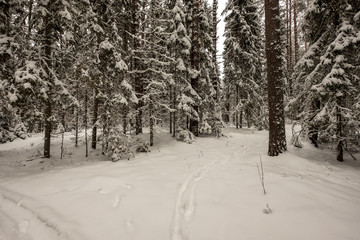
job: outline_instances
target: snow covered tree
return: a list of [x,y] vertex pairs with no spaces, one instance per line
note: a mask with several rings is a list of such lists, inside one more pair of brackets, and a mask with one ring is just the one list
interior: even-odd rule
[[168,73],[172,60],[168,55],[167,40],[169,35],[166,31],[169,23],[169,19],[167,19],[168,13],[167,14],[168,9],[163,7],[161,1],[157,0],[151,0],[149,3],[147,16],[143,30],[144,38],[141,40],[144,42],[139,50],[139,61],[143,67],[142,74],[144,89],[142,100],[149,113],[150,141],[150,146],[154,145],[154,126],[159,118],[169,109],[169,103],[166,99],[168,86],[173,82],[172,75]]
[[257,13],[257,8],[253,1],[229,1],[225,9],[223,14],[227,14],[225,18],[226,25],[225,30],[224,66],[224,72],[225,76],[224,80],[225,86],[224,94],[226,99],[227,111],[231,111],[230,105],[234,106],[236,128],[242,127],[244,118],[246,118],[249,126],[253,124],[259,128],[263,119],[260,117],[264,115],[263,108],[263,90],[260,85],[262,81],[261,72],[258,70],[262,68],[259,55],[260,47],[259,38],[260,32],[259,19]]
[[174,59],[171,73],[173,74],[173,82],[170,82],[171,101],[172,115],[172,131],[174,138],[176,133],[177,124],[181,123],[180,127],[185,128],[183,122],[187,120],[181,117],[185,115],[188,118],[194,117],[194,110],[192,107],[193,103],[193,93],[189,79],[190,58],[191,40],[186,27],[186,15],[182,9],[183,7],[177,1],[171,11],[172,20],[171,29],[172,32],[169,41],[171,56]]
[[345,0],[337,1],[328,1],[316,0],[311,5],[305,16],[304,30],[307,39],[310,43],[309,49],[296,66],[294,76],[297,84],[296,91],[296,97],[289,105],[289,110],[294,110],[305,123],[310,139],[316,146],[321,143],[335,143],[337,151],[337,161],[343,161],[344,149],[355,145],[358,149],[358,141],[354,140],[359,127],[358,109],[359,83],[359,52],[360,40],[359,36],[360,16],[360,7],[358,1]]
[[276,156],[286,151],[285,121],[284,116],[284,78],[283,74],[281,46],[280,23],[279,0],[265,0],[265,25],[266,47],[267,70],[268,88],[269,118],[269,143],[268,156]]
[[69,92],[64,83],[60,71],[60,67],[63,63],[62,52],[62,39],[67,29],[71,24],[71,15],[68,9],[70,5],[69,1],[55,1],[47,2],[41,1],[33,6],[32,13],[33,14],[32,27],[34,32],[31,36],[33,45],[40,50],[30,52],[26,58],[15,72],[15,82],[18,93],[18,98],[24,102],[34,97],[42,103],[45,133],[44,144],[44,157],[50,157],[50,149],[51,133],[53,128],[53,124],[56,120],[54,106],[61,103],[61,99],[65,98],[76,104],[76,101]]
[[[16,130],[20,125],[23,126],[22,121],[18,113],[18,109],[14,102],[18,99],[16,90],[12,80],[18,63],[17,60],[21,51],[20,47],[23,39],[16,33],[22,31],[23,24],[20,20],[25,16],[25,12],[23,8],[23,1],[18,0],[14,1],[1,1],[0,4],[0,142],[6,142],[20,136],[19,135]],[[24,130],[26,134],[25,127]]]

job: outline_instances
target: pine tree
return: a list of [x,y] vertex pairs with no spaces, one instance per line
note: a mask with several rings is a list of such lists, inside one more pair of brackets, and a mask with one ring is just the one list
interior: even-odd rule
[[269,114],[269,145],[268,156],[276,156],[286,151],[286,142],[285,129],[284,110],[283,103],[284,93],[281,50],[280,21],[279,2],[278,0],[265,0],[265,25],[266,47],[267,68],[268,90]]

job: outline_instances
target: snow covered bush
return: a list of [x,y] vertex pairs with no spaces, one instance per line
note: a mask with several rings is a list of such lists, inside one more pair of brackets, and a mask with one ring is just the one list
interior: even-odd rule
[[150,152],[149,145],[149,143],[148,142],[144,142],[144,140],[140,138],[137,138],[135,142],[134,141],[134,145],[136,148],[136,152]]
[[196,141],[195,135],[191,132],[188,130],[180,130],[177,135],[176,137],[177,141],[180,141],[185,142],[189,144],[191,144],[195,141]]
[[212,128],[207,121],[203,121],[201,124],[200,129],[200,133],[211,134],[212,132]]
[[114,129],[110,129],[108,135],[103,137],[103,151],[104,155],[110,157],[113,162],[115,162],[124,159],[128,159],[129,161],[130,156],[133,155],[129,147],[129,141],[128,137],[124,134],[122,133],[121,129],[117,128],[112,128]]

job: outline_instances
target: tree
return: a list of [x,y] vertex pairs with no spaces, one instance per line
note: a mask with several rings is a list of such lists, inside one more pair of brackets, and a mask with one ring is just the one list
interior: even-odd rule
[[289,105],[289,109],[299,113],[299,118],[304,122],[310,139],[316,146],[319,144],[334,143],[338,152],[337,161],[343,161],[343,152],[350,147],[358,148],[358,141],[354,140],[359,124],[357,105],[359,93],[359,48],[360,44],[359,33],[359,15],[360,7],[357,1],[344,0],[340,1],[330,1],[316,0],[310,5],[310,9],[305,16],[305,22],[304,29],[306,38],[311,43],[308,50],[298,63],[295,69],[294,77],[297,83],[296,92],[296,97]]
[[225,84],[225,95],[227,95],[228,106],[232,100],[233,111],[235,114],[235,123],[237,128],[242,127],[245,116],[249,126],[252,124],[260,128],[263,112],[263,101],[261,84],[262,80],[261,72],[258,70],[261,69],[260,45],[259,41],[260,31],[259,20],[256,7],[253,1],[229,1],[223,14],[228,13],[225,19],[226,24],[225,29],[224,67],[225,76],[224,80]]
[[284,100],[284,88],[283,84],[284,78],[282,70],[281,44],[280,27],[280,23],[279,0],[265,0],[265,25],[266,47],[267,70],[268,88],[269,119],[269,145],[268,156],[276,156],[287,150],[286,144],[284,110],[283,104]]

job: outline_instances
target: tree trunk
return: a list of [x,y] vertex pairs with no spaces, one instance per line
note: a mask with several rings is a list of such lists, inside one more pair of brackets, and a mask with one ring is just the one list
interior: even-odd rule
[[48,3],[47,10],[48,10],[48,14],[44,17],[45,26],[44,39],[44,56],[46,64],[45,70],[47,74],[47,82],[49,83],[48,98],[45,102],[45,110],[44,112],[45,124],[44,151],[44,157],[46,158],[50,158],[51,133],[52,131],[52,101],[51,99],[52,95],[51,82],[52,84],[51,76],[50,72],[51,72],[52,65],[51,52],[52,54],[51,48],[52,42],[51,37],[51,33],[52,29],[50,17],[51,11],[51,3]]
[[342,162],[344,161],[343,156],[344,139],[343,128],[343,124],[342,111],[341,109],[343,104],[342,104],[344,96],[337,98],[337,111],[336,115],[337,125],[337,137],[338,141],[337,150],[337,159],[338,161]]
[[150,96],[149,109],[149,119],[150,135],[150,146],[153,146],[154,142],[154,125],[153,108],[153,102]]
[[122,118],[123,130],[123,132],[126,136],[127,130],[127,126],[128,122],[127,121],[128,107],[126,106],[123,107],[123,112],[122,116],[123,120]]
[[294,0],[293,7],[293,12],[294,30],[294,62],[294,66],[295,66],[299,59],[299,48],[297,28],[297,11],[296,0]]
[[[141,99],[143,95],[143,83],[141,78],[138,73],[135,72],[134,75],[135,90],[137,97],[139,100],[136,106],[135,127],[135,131],[136,135],[141,134],[142,132],[142,114],[143,100]],[[138,10],[138,0],[133,0],[132,24],[132,32],[133,36],[138,36],[139,23]],[[139,63],[137,59],[133,56],[132,61],[133,59],[133,69],[134,71],[139,70]],[[139,45],[137,37],[133,37],[133,51],[139,50],[138,49]]]
[[240,109],[239,125],[240,128],[242,128],[243,122],[243,111]]
[[217,64],[217,0],[213,0],[213,19],[212,23],[213,27],[213,34],[212,38],[213,46],[213,50],[212,57],[213,65],[215,69],[213,79],[213,84],[215,92],[215,100],[217,101],[219,97],[219,89],[218,76],[217,69],[218,71]]
[[236,113],[235,117],[236,127],[238,130],[239,126],[239,110],[238,112],[239,104],[239,87],[240,86],[236,85],[236,108],[235,115]]
[[[192,1],[192,17],[191,30],[192,32],[191,36],[191,40],[192,46],[191,44],[190,60],[191,66],[193,70],[199,71],[199,52],[198,52],[200,47],[199,44],[199,33],[198,35],[199,27],[199,20],[198,16],[199,10],[199,2],[197,1]],[[194,118],[190,119],[190,131],[196,136],[200,135],[199,134],[199,120],[197,119],[192,119]],[[194,91],[198,92],[199,85],[198,80],[199,76],[192,76],[191,79],[191,85]],[[197,103],[196,102],[193,106],[194,111],[199,114],[199,108]]]
[[290,26],[289,19],[289,0],[286,0],[286,40],[287,40],[286,44],[287,55],[286,59],[287,67],[287,77],[289,77],[290,69],[290,56],[291,58],[290,49],[290,35],[291,37],[290,31],[289,24]]
[[87,133],[88,119],[88,94],[87,89],[85,89],[85,93],[84,106],[84,121],[85,137],[85,151],[86,149],[85,157],[88,157],[88,137]]
[[98,91],[95,87],[94,92],[94,96],[93,103],[94,101],[93,112],[93,120],[92,125],[93,123],[92,130],[92,138],[91,147],[94,149],[96,149],[97,141],[97,128],[98,112],[99,100],[97,96],[98,95]]
[[290,76],[291,76],[293,69],[293,58],[292,53],[293,55],[292,48],[293,48],[292,43],[292,0],[289,0],[289,72]]
[[50,158],[50,147],[51,141],[52,123],[51,119],[52,113],[52,105],[50,100],[47,100],[45,104],[44,118],[45,118],[44,122],[45,124],[44,129],[45,127],[44,133],[45,131],[44,144],[44,157],[46,158]]
[[268,156],[276,156],[285,151],[286,151],[285,120],[284,120],[283,91],[284,93],[281,53],[281,37],[279,29],[280,29],[280,21],[279,0],[265,0],[265,24],[266,46],[267,69],[268,91],[269,115],[269,145]]
[[[77,105],[75,108],[75,147],[78,147],[79,128],[79,108]],[[76,85],[76,99],[79,99],[79,80]]]
[[[173,119],[173,115],[172,111],[170,111],[169,117],[170,125],[169,123],[170,127],[169,131],[170,129],[170,134],[172,134],[172,129],[173,125],[172,127],[173,123],[172,121]],[[171,108],[171,109],[175,109],[173,108],[172,99],[172,86],[170,86],[169,95],[169,100]]]
[[173,116],[173,132],[172,130],[173,137],[176,137],[176,129],[177,115],[176,100],[176,89],[177,91],[175,84],[173,87],[173,97],[172,95],[173,99],[172,100],[174,109]]

